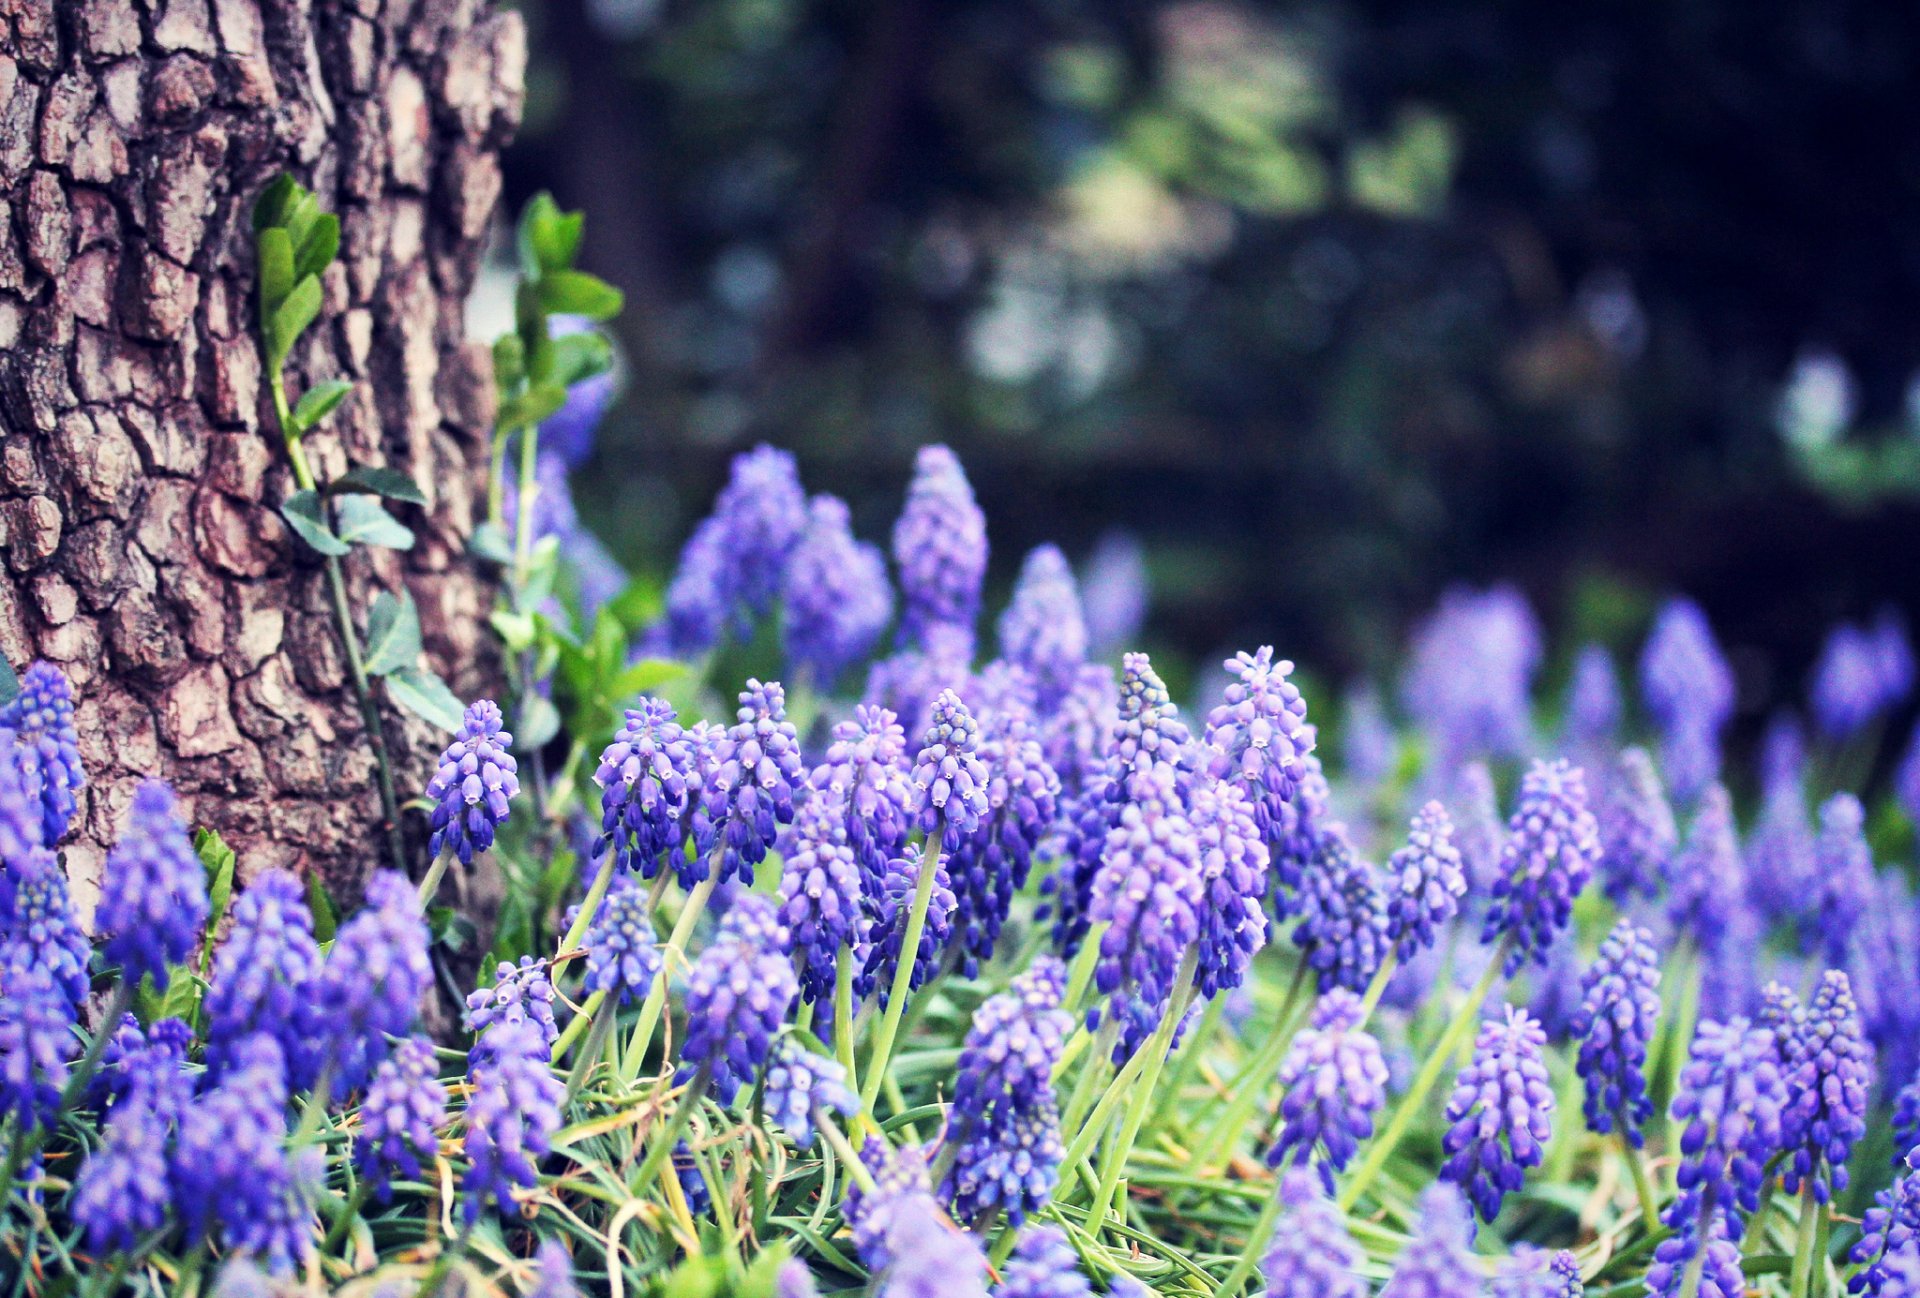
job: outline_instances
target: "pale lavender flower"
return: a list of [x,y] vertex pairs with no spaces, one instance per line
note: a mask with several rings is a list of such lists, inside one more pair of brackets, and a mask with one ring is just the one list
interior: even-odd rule
[[904,601],[902,630],[907,639],[918,640],[927,627],[942,624],[971,627],[977,618],[988,553],[985,519],[957,457],[943,444],[921,447],[905,505],[893,531],[893,550]]

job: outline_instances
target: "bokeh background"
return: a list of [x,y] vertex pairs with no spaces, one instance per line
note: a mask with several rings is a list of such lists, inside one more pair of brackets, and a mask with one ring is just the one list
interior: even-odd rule
[[797,452],[808,487],[848,497],[861,535],[884,542],[919,443],[944,439],[961,453],[990,522],[993,589],[1004,592],[1028,547],[1051,538],[1081,563],[1112,533],[1138,538],[1152,585],[1146,645],[1187,664],[1270,640],[1335,689],[1390,673],[1412,624],[1451,582],[1513,581],[1549,628],[1552,680],[1590,637],[1630,655],[1660,599],[1683,590],[1706,607],[1740,675],[1740,735],[1802,695],[1807,669],[1834,621],[1920,607],[1920,10],[1837,0],[1685,0],[1639,5],[1488,0],[1259,4],[1219,0],[521,0],[534,41],[526,127],[508,159],[509,207],[544,189],[588,214],[584,264],[625,288],[623,393],[574,487],[584,518],[633,571],[663,575],[738,451],[764,439]]

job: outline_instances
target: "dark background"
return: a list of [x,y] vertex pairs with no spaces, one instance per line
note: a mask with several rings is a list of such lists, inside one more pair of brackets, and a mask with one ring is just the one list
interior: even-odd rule
[[[1148,641],[1195,658],[1269,639],[1331,680],[1387,670],[1412,620],[1453,580],[1513,579],[1534,599],[1562,662],[1578,638],[1597,635],[1630,652],[1656,599],[1678,589],[1700,598],[1735,656],[1750,724],[1799,685],[1829,623],[1895,602],[1920,615],[1920,451],[1910,407],[1920,363],[1920,12],[1902,4],[1738,0],[1295,4],[1054,0],[525,0],[533,41],[528,124],[509,159],[509,203],[544,188],[588,214],[585,262],[626,289],[626,389],[577,488],[586,518],[637,571],[662,573],[738,450],[764,439],[796,450],[809,488],[846,494],[862,534],[884,541],[918,443],[945,439],[960,451],[987,512],[1000,591],[1031,544],[1055,538],[1077,562],[1107,528],[1128,527],[1148,546],[1155,595]],[[1820,400],[1839,374],[1853,400]]]

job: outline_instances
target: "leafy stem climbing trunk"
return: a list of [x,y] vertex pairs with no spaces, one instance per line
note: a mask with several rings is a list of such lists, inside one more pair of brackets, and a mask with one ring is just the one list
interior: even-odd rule
[[[419,484],[426,502],[392,507],[417,540],[409,551],[356,548],[341,566],[352,607],[366,611],[378,590],[410,593],[422,626],[423,662],[465,698],[497,687],[499,666],[484,620],[494,596],[490,569],[467,558],[467,537],[482,517],[494,393],[488,349],[465,341],[462,312],[500,191],[498,152],[518,123],[525,52],[520,19],[471,0],[0,0],[0,651],[15,668],[42,657],[65,669],[80,696],[78,727],[91,780],[64,854],[84,896],[140,777],[171,779],[194,820],[220,831],[252,872],[271,864],[318,871],[348,892],[381,857],[382,816],[364,718],[355,704],[321,559],[289,530],[280,508],[299,487],[282,449],[256,336],[252,203],[278,173],[296,175],[342,223],[338,258],[321,278],[323,306],[286,361],[294,391],[346,379],[352,390],[303,448],[323,483],[360,464],[391,467]],[[444,735],[386,701],[380,713],[402,800],[419,792]]]

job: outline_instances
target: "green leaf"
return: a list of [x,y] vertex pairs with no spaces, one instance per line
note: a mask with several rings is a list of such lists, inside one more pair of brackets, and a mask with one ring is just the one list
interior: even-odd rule
[[465,707],[443,681],[432,672],[418,667],[408,667],[390,673],[384,679],[388,693],[396,704],[450,733],[459,730]]
[[539,424],[560,409],[566,398],[566,389],[555,384],[537,384],[503,403],[497,415],[497,426],[501,428],[525,428]]
[[597,330],[557,336],[554,341],[553,379],[563,386],[569,387],[605,373],[613,367],[613,353],[610,341]]
[[292,420],[296,433],[307,432],[340,405],[354,385],[348,380],[336,379],[319,383],[303,394],[293,410]]
[[529,382],[536,384],[550,382],[553,372],[554,350],[546,311],[542,305],[536,284],[532,281],[522,281],[515,289],[515,329],[524,350],[526,374]]
[[258,291],[260,306],[260,319],[264,322],[271,319],[274,312],[286,298],[295,283],[293,245],[284,228],[273,227],[262,231],[257,237]]
[[406,503],[424,506],[428,503],[425,494],[415,481],[405,474],[393,468],[358,465],[329,486],[328,490],[334,493],[365,492]]
[[190,970],[180,966],[171,966],[168,985],[158,1004],[158,1017],[178,1018],[190,1024],[194,1022],[203,993],[208,985]]
[[267,329],[268,350],[271,366],[277,370],[284,362],[294,344],[318,315],[321,304],[321,288],[317,278],[309,277],[297,281],[284,299],[270,314]]
[[382,676],[417,664],[423,646],[417,609],[411,595],[403,589],[397,595],[383,591],[375,597],[367,618],[365,657],[365,670],[370,676]]
[[349,544],[361,544],[405,551],[412,547],[415,539],[413,532],[393,518],[379,501],[371,496],[354,494],[341,497],[336,505],[340,539]]
[[723,1275],[721,1258],[704,1256],[686,1260],[667,1277],[662,1298],[714,1298],[722,1286]]
[[632,695],[650,691],[687,674],[687,664],[667,659],[644,659],[626,668],[615,680],[613,692],[617,698],[623,699]]
[[506,894],[495,920],[495,939],[491,954],[492,962],[516,963],[521,955],[533,954],[533,925],[525,891],[512,887]]
[[516,333],[506,333],[493,344],[493,356],[496,388],[503,394],[510,392],[524,376],[524,345]]
[[289,173],[282,173],[269,183],[257,199],[251,213],[252,228],[256,233],[285,225],[286,215],[294,199],[302,191],[298,183]]
[[563,213],[549,194],[542,192],[529,201],[523,212],[517,235],[518,252],[523,274],[530,279],[545,273],[570,267],[577,253],[583,232],[583,215]]
[[340,221],[334,214],[322,212],[317,214],[298,248],[294,264],[295,277],[318,276],[332,263],[337,253],[340,241]]
[[513,725],[514,747],[523,752],[531,752],[542,747],[558,734],[561,722],[560,714],[552,702],[540,694],[532,694],[523,703]]
[[325,556],[336,557],[347,554],[350,549],[328,526],[321,498],[312,490],[301,490],[289,497],[279,511],[292,528],[312,549]]
[[772,1298],[776,1292],[778,1273],[790,1256],[785,1242],[778,1242],[758,1252],[735,1289],[735,1298]]
[[10,703],[19,695],[21,688],[19,680],[13,668],[4,658],[0,658],[0,707]]
[[313,935],[318,943],[325,944],[332,940],[337,930],[337,911],[325,885],[317,873],[308,873],[307,878],[307,902],[313,918]]
[[472,920],[451,907],[440,906],[428,909],[427,918],[431,941],[456,954],[463,950],[477,938],[478,931]]
[[548,312],[580,315],[595,321],[606,321],[619,314],[623,306],[624,296],[620,291],[599,278],[585,272],[569,270],[556,270],[542,275],[538,282],[539,304]]
[[209,903],[209,916],[206,930],[208,943],[212,940],[231,900],[237,856],[217,832],[203,827],[195,830],[192,838],[194,849],[206,872],[206,884]]
[[513,653],[523,652],[532,646],[536,637],[536,623],[531,616],[502,609],[497,609],[489,615],[489,624],[501,638],[506,648]]
[[468,550],[476,556],[503,565],[510,565],[513,560],[512,543],[504,527],[496,523],[489,522],[478,525],[468,540]]

